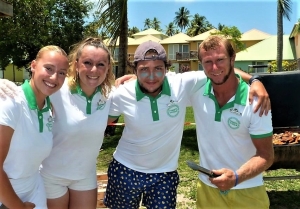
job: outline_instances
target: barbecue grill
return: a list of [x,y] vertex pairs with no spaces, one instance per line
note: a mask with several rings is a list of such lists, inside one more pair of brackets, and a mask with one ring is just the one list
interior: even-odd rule
[[[295,71],[291,72],[280,72],[268,74],[258,74],[262,77],[262,81],[269,94],[271,102],[272,113],[272,117],[273,133],[283,133],[286,131],[296,132],[299,133],[300,131],[299,124],[300,126],[300,71]],[[300,169],[300,144],[285,144],[283,145],[274,145],[274,162],[268,170],[273,170],[281,168],[286,169]]]

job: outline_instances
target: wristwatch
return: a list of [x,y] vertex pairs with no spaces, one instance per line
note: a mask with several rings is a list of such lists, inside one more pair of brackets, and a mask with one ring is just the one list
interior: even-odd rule
[[249,83],[251,86],[252,83],[256,81],[260,81],[261,82],[262,81],[262,77],[258,75],[254,75],[249,79]]

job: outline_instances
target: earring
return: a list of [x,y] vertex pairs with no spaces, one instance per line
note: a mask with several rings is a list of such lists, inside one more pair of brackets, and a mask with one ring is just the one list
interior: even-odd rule
[[77,73],[76,71],[76,77],[75,79],[78,83],[79,79],[79,73],[76,69]]

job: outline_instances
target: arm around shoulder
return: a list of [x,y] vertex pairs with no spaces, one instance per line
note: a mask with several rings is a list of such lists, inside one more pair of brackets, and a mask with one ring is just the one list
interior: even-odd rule
[[13,82],[6,79],[0,79],[0,97],[5,98],[8,96],[13,98],[13,97],[17,95],[17,91],[18,91],[17,85]]

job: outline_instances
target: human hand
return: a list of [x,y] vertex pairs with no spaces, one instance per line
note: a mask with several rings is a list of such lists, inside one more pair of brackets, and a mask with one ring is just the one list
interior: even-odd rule
[[117,88],[121,85],[130,81],[138,79],[137,78],[135,74],[127,74],[129,75],[125,75],[115,80],[115,87]]
[[24,202],[24,209],[34,209],[35,208],[35,204],[30,202]]
[[[35,208],[35,204],[30,202],[24,202],[22,206],[22,209],[34,209]],[[0,209],[10,209],[8,208],[4,205],[2,204],[0,207]]]
[[24,202],[24,209],[34,209],[35,208],[35,204],[30,202]]
[[222,169],[217,170],[213,170],[211,171],[217,175],[221,175],[219,177],[211,178],[209,178],[212,184],[216,185],[221,191],[225,191],[230,189],[235,186],[236,181],[236,177],[234,171],[233,171],[229,169],[222,168]]
[[251,105],[253,101],[253,97],[256,96],[258,97],[258,101],[257,104],[254,109],[254,113],[256,113],[260,108],[259,116],[262,116],[263,114],[267,115],[269,110],[271,109],[271,104],[269,96],[263,84],[259,81],[256,81],[251,84],[250,88],[249,97],[249,101]]
[[6,79],[0,79],[0,97],[4,99],[8,96],[12,98],[17,95],[17,85],[14,83]]

